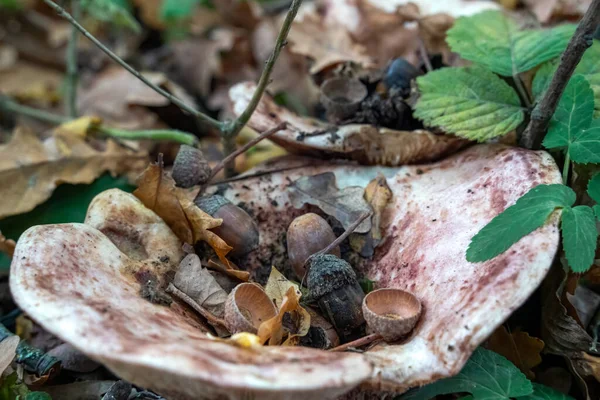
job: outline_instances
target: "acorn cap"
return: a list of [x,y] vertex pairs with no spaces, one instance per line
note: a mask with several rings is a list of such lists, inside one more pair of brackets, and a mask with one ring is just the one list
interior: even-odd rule
[[310,258],[308,263],[307,286],[310,294],[309,297],[316,300],[329,293],[344,286],[356,284],[357,280],[356,274],[350,264],[343,260],[331,254],[321,254]]
[[194,200],[195,204],[202,210],[208,214],[212,216],[223,206],[227,204],[233,204],[224,197],[220,195],[215,194],[210,196],[199,197]]
[[206,160],[202,151],[194,147],[185,144],[180,146],[179,151],[175,159],[172,172],[172,176],[178,187],[188,188],[198,184],[202,184],[207,182],[211,173],[211,169]]
[[363,311],[363,315],[370,329],[376,333],[380,334],[387,342],[394,342],[400,339],[407,334],[413,329],[420,317],[422,310],[421,303],[417,297],[409,292],[398,289],[378,289],[367,294],[364,299],[362,307]]
[[227,327],[232,334],[243,332],[247,332],[256,334],[261,323],[277,315],[277,310],[275,306],[263,289],[259,285],[252,283],[242,283],[235,288],[228,296],[225,306],[225,320]]
[[321,101],[327,112],[327,114],[335,119],[343,120],[353,115],[360,107],[361,102],[364,100],[368,93],[366,86],[360,80],[342,77],[340,78],[331,78],[326,80],[321,86]]

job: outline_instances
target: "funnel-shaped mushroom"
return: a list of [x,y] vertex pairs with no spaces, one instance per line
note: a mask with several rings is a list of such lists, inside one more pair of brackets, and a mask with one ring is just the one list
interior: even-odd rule
[[[45,328],[112,369],[118,376],[172,398],[241,398],[250,394],[262,399],[334,398],[362,382],[370,388],[399,391],[457,373],[477,346],[533,292],[548,271],[558,246],[557,217],[512,246],[507,252],[488,262],[477,264],[467,262],[464,254],[472,236],[495,216],[535,185],[561,182],[557,167],[547,153],[481,144],[436,164],[396,168],[368,167],[339,163],[318,164],[315,160],[288,160],[266,166],[280,171],[231,183],[223,195],[235,203],[244,201],[259,225],[260,246],[239,264],[255,269],[285,264],[285,231],[294,218],[308,211],[292,209],[287,189],[290,183],[301,176],[333,171],[340,186],[358,185],[363,187],[381,171],[394,195],[381,217],[383,240],[372,259],[354,266],[380,286],[411,291],[421,300],[424,312],[409,339],[401,344],[380,344],[362,354],[329,352],[305,348],[271,347],[244,349],[206,338],[204,325],[176,301],[168,307],[151,303],[141,298],[136,272],[153,266],[156,260],[135,259],[121,252],[103,233],[83,223],[32,227],[19,240],[11,270],[11,289],[20,307]],[[300,169],[281,172],[282,165],[305,165]],[[162,224],[156,217],[156,227]]]

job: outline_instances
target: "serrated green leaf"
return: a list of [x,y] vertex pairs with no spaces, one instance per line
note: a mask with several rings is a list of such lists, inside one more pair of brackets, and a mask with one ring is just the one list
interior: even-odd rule
[[120,0],[81,0],[82,9],[97,20],[128,28],[137,33],[141,32],[141,28],[139,24],[127,8],[123,6],[124,3]]
[[595,205],[593,206],[594,214],[595,214],[597,219],[600,219],[600,205]]
[[575,201],[576,197],[575,192],[570,188],[561,184],[552,184],[550,185],[538,185],[517,200],[515,204],[509,207],[493,219],[473,237],[466,253],[467,260],[471,262],[482,262],[493,258],[502,253],[519,240],[544,224],[552,212],[558,208],[570,207]]
[[454,25],[447,33],[447,41],[451,49],[465,59],[484,65],[494,72],[504,76],[512,76],[529,70],[544,62],[556,57],[563,52],[575,29],[575,25],[561,25],[551,29],[539,30],[520,30],[516,23],[500,11],[486,11],[472,16],[458,18]]
[[574,77],[569,82],[560,100],[556,110],[550,122],[547,135],[544,139],[543,144],[547,149],[558,148],[567,148],[574,142],[577,134],[589,127],[592,121],[592,117],[594,105],[593,92],[589,84],[583,76],[579,75]]
[[506,134],[517,127],[523,120],[524,116],[519,97],[511,87],[492,72],[481,66],[446,68],[431,72],[416,79],[421,96],[415,107],[415,116],[423,120],[427,125],[439,127],[447,131],[465,138],[482,141]]
[[588,186],[587,191],[589,195],[592,199],[598,203],[600,203],[600,172],[592,177],[588,183]]
[[[584,54],[580,62],[574,71],[574,75],[583,75],[589,83],[594,93],[595,107],[594,118],[600,117],[600,61],[600,41],[594,40],[593,44]],[[558,64],[558,60],[553,60],[542,65],[535,75],[532,86],[532,92],[535,99],[539,98],[545,91],[549,85],[550,81],[556,70]]]
[[517,400],[574,400],[573,398],[563,393],[546,386],[536,383],[532,383],[534,392],[526,396],[518,397]]
[[26,395],[25,400],[52,400],[51,396],[47,393],[45,392],[41,392],[35,391],[37,392],[31,392]]
[[465,392],[473,394],[473,400],[508,400],[513,397],[524,396],[533,393],[533,388],[531,383],[520,370],[505,358],[498,354],[483,348],[478,347],[459,374],[453,377],[440,380],[418,389],[412,390],[400,397],[401,400],[429,400],[440,394],[460,393]]
[[578,206],[573,208],[567,207],[563,209],[561,221],[561,227],[563,234],[563,246],[568,264],[574,272],[584,272],[588,270],[593,263],[595,253],[598,234],[596,227],[596,220],[592,208],[585,206]]
[[577,75],[570,80],[562,96],[550,123],[548,132],[542,144],[549,149],[559,148],[564,149],[568,152],[572,161],[583,164],[588,163],[600,163],[600,121],[592,121],[594,109],[594,94],[589,84],[583,75]]

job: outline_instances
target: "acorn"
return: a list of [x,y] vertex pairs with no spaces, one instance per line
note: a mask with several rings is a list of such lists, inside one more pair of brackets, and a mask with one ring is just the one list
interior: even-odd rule
[[241,332],[246,332],[256,334],[262,322],[272,318],[277,315],[277,310],[274,304],[262,288],[258,285],[254,283],[241,283],[229,294],[225,304],[225,322],[229,331],[233,334]]
[[305,307],[311,318],[309,331],[306,335],[300,338],[299,344],[302,346],[316,348],[325,350],[336,347],[340,344],[339,337],[332,324],[320,315],[313,309],[309,307]]
[[422,312],[421,302],[414,294],[400,289],[384,289],[374,290],[365,296],[362,307],[364,317],[370,329],[381,336],[387,342],[393,342],[397,341],[406,335],[413,329],[420,317]]
[[172,172],[172,176],[177,186],[187,188],[200,184],[206,183],[210,177],[211,169],[201,150],[185,144],[180,146],[179,151],[175,159]]
[[[332,229],[325,219],[314,213],[307,213],[294,219],[288,228],[287,233],[287,247],[289,262],[300,282],[304,279],[306,272],[305,261],[313,254],[321,250],[334,241],[336,237]],[[328,253],[340,257],[340,250],[338,245]]]
[[242,256],[256,249],[259,243],[259,233],[257,225],[250,215],[245,211],[222,196],[218,195],[207,196],[194,199],[196,205],[205,212],[215,218],[221,218],[223,221],[221,225],[211,230],[232,247],[230,254],[236,257]]
[[331,254],[320,254],[310,258],[308,262],[307,285],[309,292],[309,298],[317,302],[322,313],[333,325],[343,343],[363,335],[365,322],[362,312],[362,304],[364,293],[351,266],[345,261]]
[[368,91],[366,87],[360,80],[343,77],[327,79],[320,87],[321,93],[321,102],[326,110],[327,118],[333,121],[340,121],[352,117],[360,108],[361,102],[368,96]]
[[421,74],[419,70],[406,60],[402,58],[396,58],[391,63],[386,70],[384,77],[385,86],[390,90],[397,90],[403,95],[409,94],[411,89],[411,81],[413,80]]

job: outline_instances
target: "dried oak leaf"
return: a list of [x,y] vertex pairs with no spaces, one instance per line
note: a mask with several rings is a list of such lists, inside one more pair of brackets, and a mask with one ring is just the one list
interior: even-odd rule
[[[290,197],[295,208],[300,208],[307,204],[311,204],[319,207],[322,211],[335,218],[347,229],[364,214],[372,211],[370,206],[363,197],[364,191],[363,187],[355,186],[347,187],[340,189],[337,185],[335,173],[327,172],[318,175],[303,177],[295,181],[290,187]],[[370,231],[372,224],[370,220],[366,218],[354,231],[358,233],[366,233]]]
[[[281,146],[290,152],[305,155],[351,159],[364,164],[394,166],[432,161],[442,158],[468,145],[470,141],[447,135],[437,135],[426,130],[404,131],[393,130],[369,125],[355,125],[333,126],[312,118],[302,117],[276,104],[271,97],[265,94],[262,98],[248,125],[260,133],[276,126],[282,122],[287,122],[287,128],[271,136],[270,140]],[[257,84],[250,82],[243,82],[232,87],[229,93],[234,115],[238,116],[243,112],[253,95]]]
[[265,288],[265,292],[278,308],[282,306],[283,299],[290,288],[294,288],[298,297],[300,297],[302,293],[301,292],[298,285],[290,281],[273,266]]
[[258,335],[260,339],[260,343],[264,343],[269,339],[269,345],[281,345],[286,334],[288,335],[286,342],[287,346],[296,344],[293,339],[301,337],[307,334],[310,327],[310,315],[305,309],[301,307],[299,302],[300,296],[296,287],[290,286],[285,295],[279,308],[278,315],[264,322],[259,326]]
[[321,17],[315,14],[307,14],[301,19],[293,23],[292,28],[288,36],[290,44],[290,51],[293,53],[303,55],[314,60],[314,64],[310,67],[310,73],[315,74],[329,67],[342,63],[351,61],[360,64],[365,68],[374,66],[374,60],[368,55],[365,47],[355,42],[346,28],[342,25],[331,23],[326,25]]
[[164,173],[162,161],[148,166],[138,181],[138,187],[133,194],[143,202],[145,206],[160,216],[171,228],[183,243],[193,244],[201,240],[207,242],[215,251],[220,260],[227,266],[228,262],[225,256],[232,249],[223,240],[210,230],[222,224],[222,219],[216,219],[199,209],[191,200],[187,198],[184,191],[176,188],[173,179],[168,175]]
[[526,7],[529,8],[541,23],[548,23],[553,17],[560,18],[578,18],[582,16],[588,8],[592,0],[524,0]]
[[97,143],[106,147],[102,150],[95,149],[80,136],[65,134],[57,134],[42,141],[28,128],[17,128],[9,142],[0,146],[0,193],[2,194],[0,202],[0,218],[27,212],[50,197],[55,188],[61,183],[80,184],[89,184],[106,171],[114,175],[130,172],[138,173],[147,162],[147,152],[134,152],[119,145],[110,139],[105,142]]
[[12,258],[16,244],[17,243],[13,240],[11,239],[7,239],[0,231],[0,253],[4,253],[8,255],[10,259],[11,258]]
[[536,378],[532,369],[541,363],[542,359],[540,354],[544,347],[544,342],[540,339],[531,336],[527,333],[519,330],[509,333],[505,327],[501,326],[490,336],[486,347],[491,350],[505,357],[514,364],[530,379]]
[[59,92],[63,79],[63,75],[52,68],[44,67],[39,64],[19,60],[9,68],[2,70],[2,74],[0,74],[0,93],[4,94],[17,99],[22,102],[34,103],[44,105],[49,105],[57,102],[60,98]]
[[234,268],[234,265],[230,260],[227,266],[219,262],[215,262],[214,260],[209,260],[208,265],[207,263],[207,268],[214,270],[218,272],[239,280],[243,282],[247,282],[250,278],[250,274],[248,271],[244,271]]

